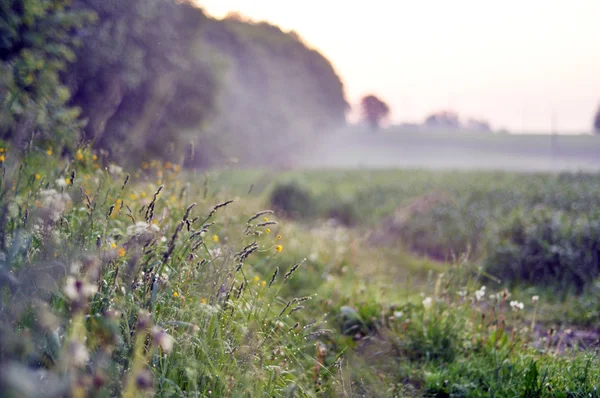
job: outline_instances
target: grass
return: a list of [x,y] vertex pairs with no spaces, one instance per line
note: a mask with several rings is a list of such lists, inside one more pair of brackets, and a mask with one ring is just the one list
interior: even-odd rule
[[[552,315],[560,307],[564,316],[574,316],[574,304],[556,297],[551,290],[516,284],[510,292],[487,276],[476,260],[458,256],[450,263],[416,255],[400,246],[371,241],[364,234],[396,209],[433,190],[452,195],[459,215],[480,197],[488,223],[504,211],[506,197],[521,205],[532,206],[540,196],[560,205],[576,198],[584,207],[577,212],[594,214],[592,198],[599,189],[594,176],[530,176],[526,183],[520,175],[474,173],[470,174],[394,171],[265,173],[258,171],[181,174],[179,165],[150,162],[126,173],[84,147],[74,159],[62,159],[41,149],[19,154],[9,149],[2,165],[0,235],[0,391],[2,396],[146,396],[525,396],[598,396],[598,359],[594,349],[578,347],[579,341],[568,336]],[[284,220],[267,210],[268,194],[276,181],[299,180],[323,204],[312,218],[298,221]],[[325,210],[340,198],[358,207],[353,226],[328,223]],[[521,311],[511,301],[525,303]],[[530,299],[539,293],[539,303]]]

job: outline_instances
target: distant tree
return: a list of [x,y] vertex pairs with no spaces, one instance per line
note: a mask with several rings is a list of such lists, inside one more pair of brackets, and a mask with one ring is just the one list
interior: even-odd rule
[[425,125],[431,127],[456,128],[460,128],[460,121],[458,115],[453,111],[446,110],[430,114],[425,120]]
[[373,129],[377,129],[379,127],[382,120],[389,115],[390,110],[387,104],[374,95],[367,95],[362,98],[361,103],[361,107],[362,113],[364,120],[368,122]]
[[600,106],[599,106],[594,119],[594,129],[597,134],[600,134]]
[[467,121],[465,126],[467,129],[482,132],[491,132],[492,130],[490,124],[486,120],[471,118],[470,117]]

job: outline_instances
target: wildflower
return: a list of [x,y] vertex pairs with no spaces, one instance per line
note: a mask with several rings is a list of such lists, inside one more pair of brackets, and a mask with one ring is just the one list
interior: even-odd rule
[[265,231],[268,235],[271,231],[269,228],[266,228]]
[[260,284],[262,287],[266,286],[266,281],[264,280],[260,282]]
[[513,311],[519,311],[524,309],[524,304],[515,300],[510,302],[510,307],[511,307]]
[[111,242],[111,244],[110,244],[113,249],[116,249],[117,248],[117,244],[115,242]]
[[126,253],[126,251],[124,247],[121,247],[119,248],[117,254],[118,252],[119,257],[124,257]]
[[283,248],[283,246],[281,245],[277,245],[275,248],[276,251],[278,252],[282,252]]
[[41,178],[40,174],[35,174],[35,179],[38,180]]
[[93,285],[81,280],[76,279],[74,276],[68,276],[66,280],[65,285],[63,289],[64,294],[72,301],[76,301],[93,296],[97,291],[97,286]]
[[422,302],[423,305],[425,309],[429,309],[432,306],[433,302],[432,298],[430,297],[426,297]]
[[267,217],[265,217],[263,218],[264,222],[268,222],[269,220],[269,218]]
[[89,360],[89,354],[87,349],[82,343],[75,341],[70,343],[68,351],[69,353],[68,357],[69,357],[72,364],[77,367],[82,367],[86,365]]
[[173,296],[174,298],[178,298],[179,296],[178,292],[173,292]]
[[475,292],[475,297],[477,301],[480,301],[485,295],[486,286],[482,286],[480,289]]
[[167,169],[171,169],[173,165],[172,164],[170,161],[166,161],[164,165],[165,168]]
[[55,182],[58,187],[63,188],[67,186],[68,184],[67,180],[63,178],[60,178],[55,181]]
[[5,148],[1,148],[0,146],[0,153],[4,153],[6,151]]
[[95,154],[92,155],[92,160],[96,161],[97,159],[98,161],[98,156]]
[[403,312],[401,311],[395,311],[393,314],[394,318],[401,318],[403,316]]
[[108,166],[108,170],[110,174],[117,175],[121,174],[123,170],[122,168],[114,164],[111,164]]
[[201,304],[205,305],[207,304],[207,300],[206,298],[202,298],[201,300]]
[[76,153],[76,158],[78,161],[82,161],[84,157],[82,152],[80,148]]
[[255,282],[257,282],[261,279],[260,278],[259,276],[254,276],[254,278],[253,278]]
[[72,184],[71,183],[71,179],[69,178],[65,178],[65,183],[68,185]]
[[169,199],[169,200],[171,203],[175,203],[177,199],[175,195],[171,195]]
[[46,152],[50,157],[53,153],[52,148],[48,148]]
[[213,235],[212,240],[214,241],[212,242],[218,243],[219,241],[219,236],[217,235]]
[[173,347],[173,337],[166,333],[164,329],[154,326],[152,329],[152,334],[155,344],[161,348],[167,354],[171,352]]
[[137,374],[135,379],[136,387],[140,390],[144,391],[148,391],[152,389],[153,387],[153,375],[148,370],[144,369]]
[[532,302],[536,303],[539,299],[539,296],[538,295],[534,295],[533,297],[532,295]]
[[148,162],[144,161],[143,163],[142,161],[142,169],[147,169],[149,166]]
[[4,163],[5,159],[5,155],[0,155],[0,163]]

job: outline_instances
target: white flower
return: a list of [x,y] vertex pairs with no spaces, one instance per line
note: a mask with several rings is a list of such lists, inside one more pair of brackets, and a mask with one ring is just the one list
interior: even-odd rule
[[401,318],[403,316],[403,312],[401,311],[395,311],[393,314],[394,318]]
[[122,167],[120,167],[114,164],[110,164],[108,167],[108,170],[110,174],[117,175],[121,174],[123,170]]
[[524,309],[524,304],[521,302],[515,301],[511,301],[510,303],[510,307],[511,307],[513,311],[519,311]]
[[76,279],[74,276],[68,276],[66,280],[65,285],[63,291],[67,297],[72,301],[78,301],[85,298],[92,297],[97,291],[97,286],[93,285],[81,280]]
[[87,348],[80,342],[75,341],[70,344],[68,351],[70,360],[72,364],[78,367],[82,367],[86,365],[89,360],[89,354]]
[[460,290],[462,291],[458,291],[459,298],[460,297],[465,297],[467,295],[467,291],[465,290]]
[[172,351],[174,341],[173,337],[167,334],[165,330],[154,325],[152,329],[152,334],[155,344],[161,348],[164,352],[168,354]]
[[132,225],[127,228],[127,234],[129,237],[138,236],[142,235],[148,231],[150,227],[148,223],[141,221],[139,221]]
[[538,295],[534,295],[533,297],[532,295],[532,302],[536,303],[539,299],[539,296]]
[[433,302],[432,298],[430,297],[426,297],[422,302],[423,305],[425,309],[427,309],[431,307]]
[[62,178],[58,178],[60,179],[55,180],[56,185],[61,188],[65,188],[68,184],[67,185],[66,179]]
[[485,295],[486,286],[482,286],[480,289],[475,292],[475,297],[477,301],[480,301]]

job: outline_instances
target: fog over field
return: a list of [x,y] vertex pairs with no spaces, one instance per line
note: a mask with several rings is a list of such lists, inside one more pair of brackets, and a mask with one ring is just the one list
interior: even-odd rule
[[466,170],[473,169],[519,171],[597,171],[600,167],[600,137],[585,135],[520,135],[440,130],[423,130],[394,127],[373,131],[356,127],[326,136],[297,159],[295,166],[306,168],[355,168],[359,167],[374,168],[396,168],[457,169]]

